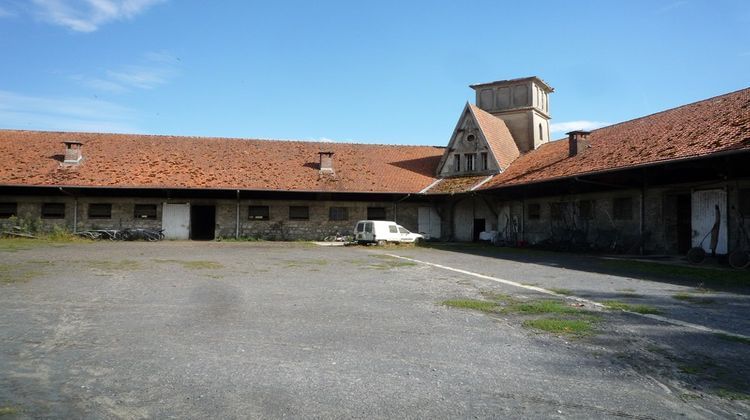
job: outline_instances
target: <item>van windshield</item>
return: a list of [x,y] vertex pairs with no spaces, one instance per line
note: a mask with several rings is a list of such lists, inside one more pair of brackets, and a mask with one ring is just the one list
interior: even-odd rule
[[400,233],[403,234],[408,234],[411,232],[409,231],[403,227],[399,226],[398,228]]

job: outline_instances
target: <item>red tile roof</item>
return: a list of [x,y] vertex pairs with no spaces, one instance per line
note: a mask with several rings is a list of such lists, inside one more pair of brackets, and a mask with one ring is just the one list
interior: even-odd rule
[[[383,145],[188,137],[0,130],[0,185],[47,186],[90,186],[145,188],[184,188],[343,192],[394,192],[417,193],[435,181],[434,173],[444,149],[440,147]],[[61,141],[83,141],[83,162],[78,166],[66,166],[62,164],[64,150]],[[319,151],[333,151],[335,177],[319,175]]]
[[505,171],[483,185],[481,189],[499,188],[506,186],[581,175],[593,172],[622,169],[634,166],[687,158],[699,157],[715,153],[744,149],[750,150],[750,88],[738,91],[592,131],[589,137],[590,146],[572,157],[568,157],[568,140],[562,140],[551,142],[521,156]]
[[469,104],[470,109],[486,139],[488,144],[499,164],[501,169],[505,170],[520,154],[518,147],[504,121],[473,105]]
[[489,175],[483,175],[479,176],[465,176],[448,178],[442,179],[433,186],[428,189],[425,193],[430,194],[452,194],[464,192],[471,190],[471,189],[487,179]]

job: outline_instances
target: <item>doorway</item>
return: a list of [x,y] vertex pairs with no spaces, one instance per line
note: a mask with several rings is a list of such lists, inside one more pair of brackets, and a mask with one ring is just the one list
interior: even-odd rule
[[485,219],[483,218],[481,219],[474,219],[473,232],[473,241],[475,242],[479,241],[480,237],[480,233],[484,231],[486,226]]
[[214,205],[194,205],[190,207],[190,239],[195,240],[213,240],[215,237],[215,222],[216,210]]
[[676,224],[677,250],[680,255],[686,254],[692,246],[692,230],[691,226],[692,214],[692,203],[690,194],[680,194],[676,196]]

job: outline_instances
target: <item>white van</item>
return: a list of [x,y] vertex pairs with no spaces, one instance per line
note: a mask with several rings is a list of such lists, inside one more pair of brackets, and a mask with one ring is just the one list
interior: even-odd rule
[[424,240],[424,235],[413,233],[392,221],[372,220],[363,220],[357,222],[354,233],[355,239],[359,244],[370,243],[375,243],[382,245],[388,242],[402,242],[409,243],[418,242]]

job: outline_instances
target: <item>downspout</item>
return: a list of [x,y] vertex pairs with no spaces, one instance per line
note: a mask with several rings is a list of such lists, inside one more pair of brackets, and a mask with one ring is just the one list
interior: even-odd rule
[[236,190],[236,226],[235,239],[238,240],[240,236],[240,190]]
[[525,198],[524,196],[521,200],[521,223],[520,229],[521,237],[521,241],[524,242],[526,241],[525,236],[525,208],[526,210],[525,202]]
[[643,256],[645,252],[644,247],[645,216],[645,200],[646,184],[646,180],[645,169],[643,175],[640,194],[640,211],[639,234],[639,254]]

